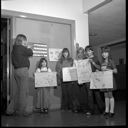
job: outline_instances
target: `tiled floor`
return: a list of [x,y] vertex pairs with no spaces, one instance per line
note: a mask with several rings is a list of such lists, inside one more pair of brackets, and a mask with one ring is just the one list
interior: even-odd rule
[[86,117],[85,114],[81,113],[63,112],[59,110],[53,110],[48,113],[49,114],[34,113],[28,117],[24,117],[12,116],[10,117],[6,116],[2,116],[1,121],[2,119],[2,126],[8,127],[11,126],[35,126],[33,127],[39,126],[43,127],[44,126],[125,126],[126,124],[126,102],[124,101],[117,101],[115,106],[115,110],[116,116],[115,114],[114,118],[109,119],[105,119],[103,115],[93,115],[89,117]]

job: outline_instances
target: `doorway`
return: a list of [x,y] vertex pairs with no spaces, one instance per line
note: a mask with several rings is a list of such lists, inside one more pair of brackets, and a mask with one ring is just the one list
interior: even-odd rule
[[4,114],[6,110],[9,99],[9,91],[10,93],[9,89],[10,91],[9,85],[10,87],[9,83],[10,85],[10,37],[11,33],[10,30],[11,26],[10,28],[11,19],[7,17],[2,17],[1,20],[1,78],[2,76],[1,81],[1,104],[2,114]]
[[[8,51],[9,49],[9,56],[12,49],[12,45],[13,46],[16,35],[21,33],[26,35],[29,43],[40,43],[44,44],[48,46],[48,50],[49,48],[54,49],[61,49],[65,47],[68,47],[71,52],[71,56],[75,56],[74,40],[75,38],[75,21],[73,20],[64,19],[52,17],[36,15],[27,13],[18,12],[14,11],[2,10],[2,15],[5,16],[9,16],[11,19],[11,40],[9,44],[10,45]],[[34,56],[30,58],[29,81],[29,85],[30,95],[34,97],[35,97],[35,90],[34,86],[35,86],[33,75],[34,71],[35,73],[36,64],[40,58],[41,57],[38,57]],[[7,103],[9,103],[9,99],[15,95],[15,83],[13,71],[14,71],[13,67],[11,63],[9,63],[10,67],[9,68],[10,85],[6,87],[10,87],[7,90],[8,98],[9,96]],[[52,102],[52,108],[58,108],[60,105],[61,88],[59,87],[56,89],[53,88],[52,92],[54,99],[55,100],[51,100]],[[56,61],[50,61],[49,64],[50,68],[54,71],[55,69]],[[27,17],[25,18],[19,17],[21,16],[19,15],[24,15]],[[35,105],[35,102],[33,101],[34,102],[33,105]],[[9,61],[10,62],[11,58]]]

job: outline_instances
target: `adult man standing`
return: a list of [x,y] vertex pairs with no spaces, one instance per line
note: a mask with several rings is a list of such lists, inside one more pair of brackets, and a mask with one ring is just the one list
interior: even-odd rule
[[27,101],[29,94],[29,82],[28,84],[29,76],[28,71],[30,66],[29,57],[33,55],[33,52],[31,48],[28,48],[27,43],[27,38],[26,36],[22,34],[18,34],[15,41],[11,55],[12,59],[12,64],[14,68],[14,78],[16,82],[16,92],[14,96],[12,98],[10,103],[7,108],[6,114],[9,115],[14,115],[12,114],[17,113],[19,115],[28,115],[31,113],[27,112]]

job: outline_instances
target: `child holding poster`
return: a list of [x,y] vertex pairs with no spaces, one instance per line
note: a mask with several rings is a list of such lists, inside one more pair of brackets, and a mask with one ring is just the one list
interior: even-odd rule
[[[50,92],[50,88],[48,87],[38,87],[40,88],[36,88],[38,89],[37,100],[37,108],[41,110],[39,111],[43,113],[48,113],[49,103]],[[39,64],[36,70],[36,72],[51,72],[51,70],[52,69],[48,68],[48,63],[46,59],[47,58],[41,58],[39,62]]]
[[[87,92],[88,96],[88,104],[90,111],[85,114],[90,115],[94,113],[95,111],[95,109],[93,96],[94,93],[96,103],[100,113],[102,113],[104,110],[104,102],[102,100],[99,89],[95,89],[95,90],[90,89],[90,82],[86,83]],[[89,61],[91,65],[92,72],[97,72],[95,71],[100,70],[100,64],[97,57],[95,56],[94,51],[92,47],[93,46],[89,46],[89,45],[85,47],[85,53],[88,60],[89,58]]]
[[[85,83],[80,84],[78,83],[77,82],[78,87],[77,85],[78,99],[80,107],[79,105],[79,111],[82,112],[86,113],[88,111],[87,96],[87,90],[85,84]],[[84,58],[85,60],[84,48],[80,47],[78,49],[77,47],[76,55],[76,59],[74,61],[74,66],[76,67],[79,61],[83,60]]]
[[65,111],[66,110],[70,110],[68,111],[72,110],[73,112],[77,112],[76,108],[78,103],[76,101],[76,95],[75,95],[73,90],[75,87],[76,86],[77,86],[74,81],[69,81],[67,82],[63,81],[63,68],[68,67],[73,67],[73,60],[70,56],[70,52],[69,52],[68,48],[65,48],[62,50],[62,54],[59,60],[56,65],[57,77],[58,85],[61,85],[62,94],[61,97],[61,110]]
[[[116,86],[114,76],[113,78],[113,89],[103,89],[105,98],[105,109],[104,116],[107,117],[109,116],[112,117],[114,116],[114,98],[112,92],[112,91],[116,89]],[[103,60],[101,65],[101,69],[102,71],[113,70],[113,74],[114,72],[113,76],[116,72],[117,74],[117,70],[115,65],[112,59],[111,60],[110,52],[110,48],[106,46],[107,47],[102,48],[102,56]],[[110,109],[109,111],[109,107],[110,105]]]

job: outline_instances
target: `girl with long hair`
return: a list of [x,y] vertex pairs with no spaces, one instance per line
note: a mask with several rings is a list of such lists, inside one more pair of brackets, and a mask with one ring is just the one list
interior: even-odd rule
[[117,69],[114,63],[114,62],[111,57],[110,53],[110,49],[107,45],[106,47],[102,48],[102,59],[101,70],[103,71],[112,70],[113,72],[113,89],[104,89],[103,92],[104,90],[105,102],[105,109],[104,116],[106,117],[110,116],[108,117],[113,117],[115,113],[114,112],[114,107],[115,101],[113,95],[113,90],[117,89],[116,88],[116,85],[114,75],[115,74],[117,73]]
[[73,110],[75,105],[76,104],[72,101],[74,101],[74,96],[73,98],[74,94],[73,95],[74,91],[73,90],[74,82],[70,81],[71,82],[63,82],[62,71],[63,68],[66,67],[73,67],[73,60],[70,56],[70,52],[69,52],[68,48],[64,48],[62,51],[61,57],[60,58],[56,65],[57,77],[58,85],[62,86],[61,87],[62,92],[61,95],[62,93],[61,98],[61,109],[65,111],[66,110]]

